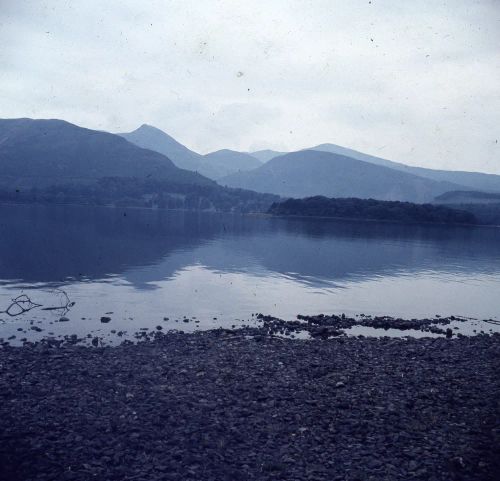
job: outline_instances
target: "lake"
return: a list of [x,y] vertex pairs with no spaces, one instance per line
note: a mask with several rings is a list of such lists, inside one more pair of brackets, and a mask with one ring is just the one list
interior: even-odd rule
[[[452,315],[497,320],[500,312],[500,229],[481,227],[420,226],[385,223],[249,216],[151,210],[69,206],[3,205],[0,209],[0,317],[0,336],[16,344],[23,338],[37,339],[43,336],[96,333],[115,343],[111,330],[133,332],[143,328],[183,329],[187,331],[256,323],[252,314],[263,313],[291,320],[298,314],[333,313],[387,315],[416,318]],[[18,315],[12,299],[25,294],[33,304],[21,303],[28,311]],[[468,325],[468,331],[498,329],[495,325],[476,322]],[[70,302],[75,304],[68,309],[44,309],[64,306]],[[101,324],[101,316],[111,317],[110,323]],[[70,321],[57,322],[62,315]]]

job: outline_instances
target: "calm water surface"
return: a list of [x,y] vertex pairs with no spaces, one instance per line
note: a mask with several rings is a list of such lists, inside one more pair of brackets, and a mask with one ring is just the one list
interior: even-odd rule
[[[407,226],[366,222],[345,222],[309,219],[279,219],[212,214],[58,206],[5,206],[0,206],[0,311],[5,311],[16,296],[25,293],[34,303],[42,304],[17,317],[0,312],[0,337],[16,336],[14,343],[25,337],[32,339],[52,335],[97,333],[106,337],[112,329],[132,332],[144,327],[180,328],[190,330],[246,324],[257,311],[292,320],[298,314],[336,313],[404,316],[408,318],[455,315],[498,320],[500,311],[500,229],[433,226]],[[75,305],[65,314],[69,322],[56,322],[64,312],[44,309],[64,305],[66,300],[60,290],[64,290]],[[469,329],[495,329],[493,324],[475,323]],[[109,324],[102,324],[99,319],[107,313],[112,319]],[[196,319],[188,323],[182,321],[184,316]],[[40,333],[32,330],[31,325],[44,329]]]

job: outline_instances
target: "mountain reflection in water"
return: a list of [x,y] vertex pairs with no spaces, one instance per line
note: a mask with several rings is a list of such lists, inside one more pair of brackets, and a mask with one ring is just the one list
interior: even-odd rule
[[[0,206],[0,302],[6,307],[12,297],[21,292],[39,292],[34,297],[42,301],[47,288],[56,287],[64,289],[76,303],[69,317],[93,323],[105,312],[114,311],[114,319],[126,320],[129,328],[135,323],[150,325],[165,317],[197,316],[201,327],[214,327],[213,316],[222,324],[249,317],[256,311],[291,318],[300,313],[338,312],[400,315],[411,318],[437,314],[494,317],[498,314],[500,285],[500,230],[493,228],[403,225],[387,223],[277,218],[150,210],[67,206],[5,206]],[[24,316],[36,319],[42,314],[31,312]],[[24,321],[7,320],[9,325]]]

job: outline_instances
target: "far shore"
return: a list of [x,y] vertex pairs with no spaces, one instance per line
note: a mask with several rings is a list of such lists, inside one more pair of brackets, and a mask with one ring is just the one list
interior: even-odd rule
[[97,205],[93,204],[71,203],[41,203],[11,202],[0,202],[0,205],[46,206],[47,207],[55,206],[60,207],[65,206],[78,207],[116,209],[142,210],[150,212],[186,212],[206,214],[211,214],[234,215],[265,218],[290,219],[310,219],[340,221],[386,224],[408,225],[419,226],[419,225],[426,226],[468,227],[479,227],[498,228],[500,225],[490,224],[467,224],[455,223],[451,224],[434,222],[406,222],[395,220],[383,220],[364,218],[350,217],[346,217],[299,215],[281,215],[271,214],[264,212],[250,212],[246,213],[238,212],[227,212],[212,210],[167,209],[155,207],[135,206]]
[[343,221],[354,221],[374,223],[383,223],[403,225],[421,225],[425,226],[432,225],[452,227],[460,226],[467,227],[500,227],[500,225],[482,224],[449,223],[431,222],[407,222],[395,220],[373,219],[368,218],[346,217],[325,216],[313,215],[280,215],[264,213],[249,214],[252,215],[263,217],[287,219],[289,218],[294,219],[310,219]]

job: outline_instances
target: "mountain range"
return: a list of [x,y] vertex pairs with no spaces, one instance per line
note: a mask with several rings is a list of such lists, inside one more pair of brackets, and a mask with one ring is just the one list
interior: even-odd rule
[[411,166],[366,154],[350,149],[327,143],[312,147],[310,150],[324,151],[347,156],[359,160],[391,168],[400,171],[437,181],[441,181],[454,183],[474,189],[495,192],[500,192],[500,175],[487,174],[477,172],[455,171],[440,170]]
[[[123,178],[146,179],[179,184],[205,186],[224,186],[298,198],[320,195],[328,197],[352,197],[419,202],[429,202],[449,191],[500,192],[500,176],[480,173],[437,170],[409,166],[331,144],[323,144],[296,152],[286,153],[269,150],[242,152],[226,149],[203,155],[189,149],[161,130],[145,124],[130,133],[114,134],[82,128],[62,120],[5,119],[0,121],[0,187],[11,189],[31,187],[44,187],[63,184],[88,184],[103,178]],[[223,196],[222,191],[217,191],[219,202]],[[233,190],[228,196],[233,199],[236,194]]]
[[0,187],[13,189],[43,187],[60,184],[87,184],[106,177],[124,177],[164,179],[173,182],[183,184],[210,185],[215,183],[197,173],[176,167],[170,159],[157,152],[141,148],[114,134],[83,128],[62,120],[36,120],[23,118],[21,119],[0,119]]
[[129,133],[125,133],[117,134],[130,142],[140,147],[149,149],[160,153],[171,159],[178,167],[198,172],[207,177],[216,180],[227,175],[240,171],[253,169],[261,165],[260,161],[250,154],[225,149],[204,155],[202,155],[189,149],[161,130],[146,124],[144,124],[137,129]]
[[282,155],[271,159],[260,167],[250,171],[233,174],[220,179],[219,183],[227,186],[277,194],[284,197],[302,198],[317,195],[328,197],[348,197],[371,198],[382,200],[403,200],[413,202],[428,202],[447,191],[459,189],[453,183],[436,181],[342,155],[322,151],[306,150]]
[[[198,172],[224,185],[247,188],[259,192],[267,192],[280,195],[302,197],[317,195],[339,196],[348,195],[363,197],[371,196],[383,200],[402,200],[420,202],[432,201],[435,195],[440,195],[450,190],[476,190],[490,192],[500,192],[500,176],[474,172],[436,170],[410,166],[381,158],[329,143],[321,144],[297,152],[310,162],[308,170],[305,165],[303,170],[279,163],[279,169],[275,170],[276,165],[264,166],[275,158],[291,154],[267,149],[248,153],[225,149],[203,155],[190,150],[162,131],[149,125],[143,125],[129,134],[120,134],[128,140],[142,147],[157,151],[169,157],[177,166]],[[331,154],[332,165],[320,177],[319,172],[324,166],[316,165],[317,158],[304,153],[308,151],[319,151]],[[406,174],[399,176],[386,170],[370,168],[363,164],[356,164],[356,160]],[[339,163],[338,156],[351,159],[350,165]],[[369,172],[372,177],[372,182],[368,182],[362,177]],[[298,154],[287,158],[297,162]],[[300,177],[292,178],[295,170],[300,173]]]
[[[314,150],[328,152],[379,165],[433,180],[449,182],[473,189],[482,190],[490,192],[500,192],[500,175],[488,174],[478,172],[456,171],[439,170],[412,166],[367,154],[351,149],[329,143],[326,143],[300,150]],[[262,150],[249,153],[264,163],[276,157],[286,154],[285,152],[270,150]]]

